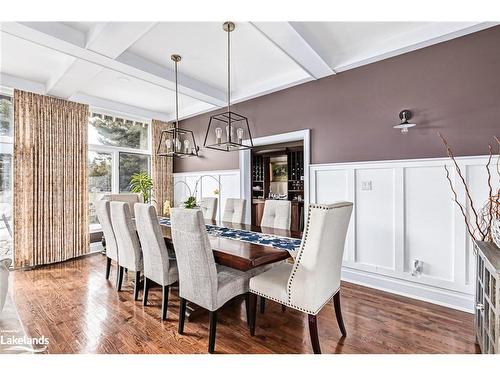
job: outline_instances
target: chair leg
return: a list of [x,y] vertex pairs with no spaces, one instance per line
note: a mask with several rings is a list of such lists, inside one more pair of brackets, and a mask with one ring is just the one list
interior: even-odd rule
[[342,336],[346,336],[346,329],[343,320],[341,310],[340,295],[340,291],[339,291],[334,295],[333,299],[335,312],[338,325],[342,334]]
[[260,299],[260,313],[263,314],[265,313],[265,304],[266,300],[265,298],[261,296]]
[[162,311],[161,318],[162,320],[166,320],[167,316],[168,298],[169,292],[169,287],[168,285],[162,287]]
[[147,305],[148,295],[150,285],[150,281],[148,278],[144,277],[144,282],[143,299],[143,306],[145,306]]
[[135,277],[134,294],[134,300],[138,300],[139,296],[140,282],[140,271],[136,271],[135,273]]
[[317,317],[316,315],[308,314],[309,329],[310,337],[313,349],[314,354],[321,354],[320,344],[319,342],[317,322]]
[[186,309],[186,301],[184,298],[180,298],[179,313],[179,319],[178,332],[179,334],[183,334],[184,330],[185,315]]
[[210,324],[209,329],[209,338],[208,351],[210,354],[214,353],[215,345],[216,334],[217,318],[217,310],[215,311],[209,311],[209,320]]
[[249,306],[250,314],[249,318],[250,326],[250,336],[254,336],[255,332],[256,320],[257,297],[257,295],[252,293],[250,293],[249,300]]
[[120,291],[122,286],[123,280],[124,267],[120,266],[118,266],[117,279],[117,290]]
[[286,310],[286,307],[283,303],[281,306],[282,313],[283,312],[287,311]]
[[245,303],[246,317],[247,325],[249,328],[250,324],[250,292],[246,292],[248,293],[245,293]]
[[111,258],[107,257],[106,264],[106,272],[105,276],[106,280],[109,279],[110,272],[111,266]]

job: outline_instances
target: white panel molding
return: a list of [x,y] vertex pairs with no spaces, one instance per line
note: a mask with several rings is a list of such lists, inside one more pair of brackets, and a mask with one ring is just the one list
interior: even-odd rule
[[[353,202],[355,207],[346,242],[346,253],[343,266],[348,280],[373,287],[472,312],[474,287],[470,280],[474,260],[462,216],[452,197],[445,174],[444,165],[449,167],[451,177],[461,202],[465,204],[465,192],[449,158],[420,159],[358,162],[350,163],[316,164],[310,166],[310,182],[311,190],[310,201],[314,203],[324,203],[347,198]],[[370,242],[369,231],[364,233],[358,232],[357,223],[359,211],[365,215],[370,212],[370,200],[363,199],[365,207],[359,207],[360,201],[356,195],[356,186],[362,182],[356,180],[356,171],[373,171],[375,177],[380,169],[392,169],[393,194],[387,193],[387,204],[394,204],[394,217],[390,228],[387,223],[380,229],[393,233],[393,238],[382,248],[375,247],[371,250],[378,254],[387,254],[387,246],[394,249],[394,268],[387,267],[382,260],[378,265],[376,260],[369,263],[363,263],[359,261],[356,238],[363,238],[365,244]],[[418,206],[412,230],[414,236],[418,236],[418,217],[428,209],[429,215],[451,216],[445,232],[439,234],[440,241],[451,241],[442,251],[451,251],[450,257],[438,252],[434,253],[427,248],[419,250],[418,244],[422,240],[415,242],[410,238],[406,227],[407,205],[412,196],[406,196],[406,171],[419,171],[410,182],[415,184],[415,178],[422,174],[423,183],[439,186],[439,191],[446,204],[441,205],[444,211],[433,212],[433,207]],[[472,167],[485,167],[488,157],[484,156],[456,157],[461,170],[470,178],[467,170]],[[408,244],[412,244],[412,257],[427,256],[424,266],[424,273],[418,276],[411,276]],[[340,176],[339,172],[346,174],[345,185],[332,187],[333,176]],[[473,182],[480,187],[487,183],[477,176]],[[424,189],[421,194],[434,194],[434,190]],[[436,173],[436,168],[443,168],[443,174]],[[418,196],[424,205],[426,201],[425,196]],[[412,186],[413,195],[418,190],[418,186]],[[434,270],[429,275],[425,270]],[[443,259],[450,263],[443,264]],[[387,186],[388,182],[379,186]],[[383,246],[379,241],[377,246]],[[366,245],[363,250],[366,255]]]
[[336,73],[289,22],[249,22],[268,39],[279,48],[313,78],[317,79],[334,74]]
[[[240,169],[235,169],[233,170],[223,170],[203,171],[187,172],[173,173],[174,185],[174,201],[173,205],[177,206],[181,203],[178,199],[183,199],[187,194],[185,184],[189,185],[191,190],[194,188],[194,184],[199,180],[199,184],[197,190],[197,199],[200,199],[205,188],[205,185],[214,187],[214,183],[219,184],[220,188],[217,205],[217,214],[218,218],[222,218],[222,211],[225,204],[225,199],[230,198],[241,198],[240,177]],[[223,180],[231,177],[235,182],[229,185],[225,184]]]
[[438,288],[431,286],[388,276],[348,267],[344,266],[342,269],[342,280],[345,281],[403,296],[459,310],[469,313],[474,313],[474,305],[473,298],[470,294]]

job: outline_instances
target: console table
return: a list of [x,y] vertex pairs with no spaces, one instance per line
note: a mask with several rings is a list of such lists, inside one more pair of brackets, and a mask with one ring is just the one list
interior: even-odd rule
[[476,307],[475,319],[476,341],[480,347],[482,353],[487,354],[500,353],[500,253],[500,249],[493,243],[487,242],[475,241],[475,248],[477,251],[476,274],[476,295],[475,299]]

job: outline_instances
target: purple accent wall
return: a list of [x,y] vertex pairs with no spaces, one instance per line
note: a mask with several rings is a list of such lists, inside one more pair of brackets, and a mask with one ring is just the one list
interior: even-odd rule
[[[442,144],[436,133],[440,131],[445,135],[456,154],[462,156],[487,154],[487,145],[493,135],[500,136],[500,25],[482,31],[315,81],[307,83],[234,105],[234,110],[248,117],[253,136],[257,137],[309,128],[311,132],[311,163],[324,163],[440,157],[445,156]],[[181,121],[181,127],[194,130],[203,157],[175,161],[175,172],[226,169],[235,169],[239,167],[238,153],[225,153],[204,149],[202,145],[211,112]],[[403,135],[391,126],[399,122],[398,113],[403,109],[409,109],[415,114],[411,121],[417,123],[417,127],[410,129],[409,134]]]

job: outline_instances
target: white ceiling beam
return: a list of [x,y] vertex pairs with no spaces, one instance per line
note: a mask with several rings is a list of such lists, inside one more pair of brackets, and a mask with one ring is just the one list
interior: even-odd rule
[[[145,22],[123,23],[112,22],[108,23],[99,23],[90,30],[85,37],[85,49],[96,52],[113,59],[117,57],[154,26],[154,22]],[[84,60],[74,58],[61,73],[57,75],[47,83],[47,93],[56,96],[63,98],[68,98],[84,88],[86,84],[104,69],[103,67]]]
[[[83,94],[75,94],[68,100],[88,105],[95,108],[107,109],[111,111],[127,114],[137,117],[147,119],[157,119],[163,121],[171,121],[174,115],[173,113],[169,113],[154,111],[122,103],[100,98],[94,96]],[[0,87],[18,89],[44,95],[46,95],[45,84],[43,83],[34,81],[3,73],[0,73]]]
[[27,91],[39,94],[45,94],[45,84],[29,80],[19,77],[0,72],[0,86],[2,86],[20,90]]
[[[142,60],[143,64],[145,60],[138,58],[131,58],[130,55],[126,55],[120,59],[114,59],[78,45],[74,44],[70,41],[59,38],[46,28],[42,31],[23,24],[12,22],[2,22],[0,26],[1,31],[17,37],[51,49],[104,68],[110,69],[125,75],[171,90],[175,90],[174,74],[172,70],[164,68],[162,76],[140,69],[136,66],[129,65],[123,62],[124,60],[135,61]],[[225,92],[216,89],[205,83],[195,79],[181,76],[179,83],[179,89],[180,93],[216,106],[224,106],[226,102]],[[152,63],[146,65],[151,67]]]
[[335,74],[335,72],[312,47],[295,29],[289,22],[251,22],[252,25],[274,44],[306,71],[312,77],[316,79]]

